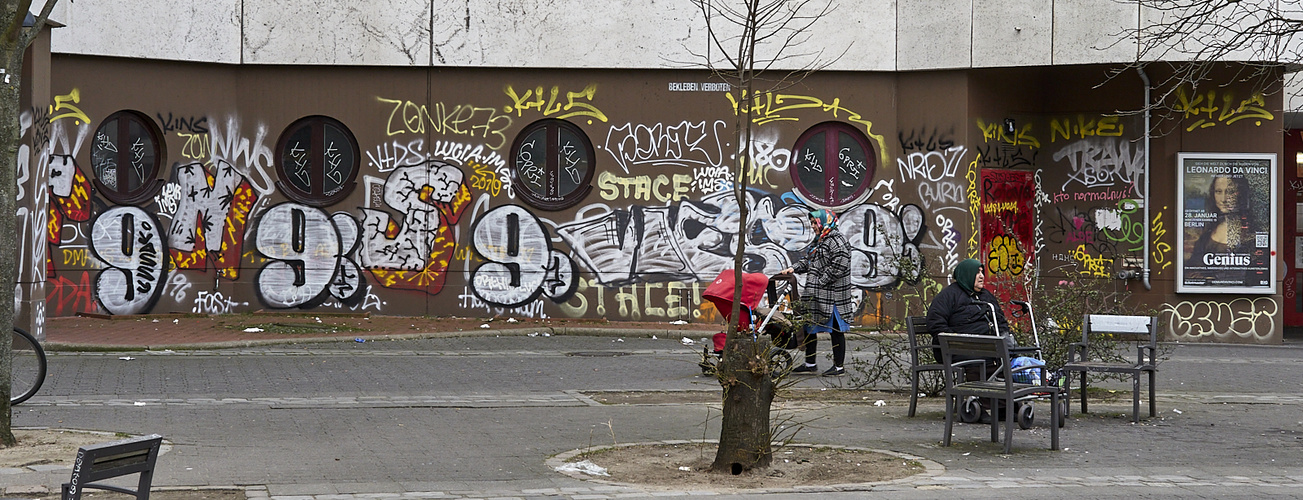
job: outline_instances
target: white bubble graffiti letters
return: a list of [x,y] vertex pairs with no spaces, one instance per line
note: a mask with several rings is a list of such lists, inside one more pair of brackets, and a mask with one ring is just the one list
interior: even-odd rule
[[165,278],[166,248],[157,220],[150,214],[136,207],[118,206],[107,210],[94,221],[91,236],[92,250],[97,258],[105,262],[107,267],[100,272],[95,282],[95,295],[101,306],[111,314],[136,314],[148,312],[161,294]]
[[452,203],[462,186],[463,174],[460,169],[442,161],[431,161],[421,165],[402,167],[393,171],[385,183],[383,199],[385,204],[404,215],[397,235],[390,237],[390,213],[375,209],[363,209],[363,243],[360,255],[363,267],[422,271],[428,264],[442,221],[440,208],[433,203]]
[[577,285],[578,270],[568,256],[552,249],[547,231],[536,217],[520,206],[504,205],[489,211],[476,221],[472,229],[472,244],[476,253],[487,261],[471,273],[471,285],[473,293],[482,300],[494,305],[506,307],[520,307],[543,295],[558,302],[568,299]]
[[315,306],[331,295],[345,301],[356,298],[362,289],[360,269],[348,257],[351,250],[356,247],[356,223],[349,215],[330,217],[320,209],[293,203],[284,203],[267,210],[260,219],[255,234],[255,249],[270,260],[259,272],[256,278],[257,289],[263,301],[273,308],[306,307]]

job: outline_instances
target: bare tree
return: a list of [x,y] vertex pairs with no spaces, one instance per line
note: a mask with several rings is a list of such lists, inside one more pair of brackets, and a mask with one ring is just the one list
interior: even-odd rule
[[[1124,4],[1135,5],[1138,10],[1138,26],[1117,36],[1117,43],[1136,43],[1136,60],[1131,66],[1146,70],[1145,77],[1154,76],[1152,87],[1156,92],[1151,102],[1161,114],[1179,121],[1184,110],[1178,92],[1198,93],[1201,86],[1215,85],[1248,84],[1252,96],[1268,95],[1281,90],[1282,73],[1303,69],[1303,53],[1299,38],[1303,33],[1303,0],[1115,0]],[[1243,106],[1250,101],[1229,104]]]
[[[691,0],[704,16],[707,30],[707,46],[705,52],[689,51],[695,57],[704,61],[715,77],[730,84],[733,102],[737,103],[733,131],[737,153],[734,158],[732,191],[738,212],[733,267],[734,283],[741,284],[745,258],[749,209],[746,198],[748,171],[753,165],[751,158],[753,113],[751,103],[764,96],[788,86],[818,68],[811,64],[797,70],[780,70],[775,68],[797,64],[806,59],[818,59],[819,53],[795,53],[794,49],[808,41],[810,27],[832,10],[831,2],[817,4],[812,0]],[[737,474],[746,470],[769,467],[772,459],[773,432],[770,423],[770,410],[777,383],[769,359],[770,341],[736,329],[736,321],[729,321],[726,344],[716,374],[724,392],[722,424],[716,458],[711,467],[711,471]],[[741,315],[741,286],[734,289],[730,319]]]
[[[48,0],[31,26],[24,26],[31,6],[31,0],[0,0],[4,17],[4,30],[0,40],[0,56],[4,74],[0,88],[0,159],[0,235],[5,235],[2,240],[10,242],[0,252],[0,289],[10,294],[15,290],[17,257],[21,249],[15,247],[17,226],[16,221],[16,174],[20,135],[21,80],[26,49],[42,30],[57,0]],[[10,403],[11,385],[11,343],[6,339],[0,343],[0,446],[8,447],[17,443],[12,431],[12,416]],[[0,300],[0,332],[8,333],[14,328],[14,300],[8,300]]]

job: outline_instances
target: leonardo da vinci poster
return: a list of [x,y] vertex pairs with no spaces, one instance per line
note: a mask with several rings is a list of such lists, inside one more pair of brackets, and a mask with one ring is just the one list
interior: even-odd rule
[[1178,217],[1181,229],[1177,239],[1183,255],[1177,262],[1177,293],[1275,293],[1277,233],[1277,202],[1275,188],[1276,154],[1179,153],[1178,158]]

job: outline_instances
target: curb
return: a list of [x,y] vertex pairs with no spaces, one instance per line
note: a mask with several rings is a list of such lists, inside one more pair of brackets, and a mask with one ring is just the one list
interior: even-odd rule
[[629,337],[649,337],[672,338],[677,335],[684,336],[712,335],[715,330],[631,329],[588,327],[549,327],[545,328],[519,328],[470,330],[451,332],[432,332],[428,333],[286,338],[167,344],[139,345],[123,345],[51,342],[41,343],[46,351],[141,351],[170,349],[175,350],[190,350],[240,348],[293,344],[306,344],[363,341],[370,342],[388,340],[413,340],[443,338],[498,336],[521,336],[540,333],[562,336]]
[[[894,480],[862,483],[850,483],[820,486],[803,486],[788,488],[777,488],[773,487],[749,489],[719,488],[699,485],[691,487],[693,492],[706,491],[733,495],[789,493],[840,492],[871,491],[882,487],[914,483],[922,479],[932,478],[945,473],[945,467],[940,463],[921,457],[895,451],[861,447],[802,443],[772,443],[786,447],[812,447],[872,452],[917,462],[925,468],[922,472]],[[620,482],[596,478],[579,472],[562,471],[557,469],[569,460],[581,454],[610,449],[644,446],[668,445],[718,444],[718,440],[666,440],[606,446],[582,448],[560,453],[545,460],[545,465],[551,470],[576,480],[644,491],[659,491],[663,489],[647,485]]]

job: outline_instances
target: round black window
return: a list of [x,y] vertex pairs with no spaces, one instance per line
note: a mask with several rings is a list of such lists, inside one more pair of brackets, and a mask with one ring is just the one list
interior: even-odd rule
[[876,153],[863,133],[851,125],[839,122],[824,122],[810,128],[799,137],[793,150],[790,168],[791,177],[795,186],[804,197],[820,205],[832,207],[841,206],[854,201],[868,189],[876,167]]
[[591,191],[591,181],[594,174],[595,158],[593,146],[584,132],[576,126],[564,120],[546,119],[529,124],[517,137],[510,151],[514,190],[529,204],[542,209],[557,210],[575,205]]
[[312,206],[321,207],[336,203],[349,195],[355,186],[360,156],[356,140],[350,130],[337,120],[322,116],[309,116],[296,121],[286,128],[278,141],[276,170],[279,178],[277,185],[280,191],[293,200]]
[[151,198],[161,189],[164,181],[157,178],[159,167],[166,155],[161,135],[151,118],[134,111],[125,110],[114,113],[104,120],[96,130],[91,149],[91,168],[95,176],[96,189],[117,204],[136,204]]

